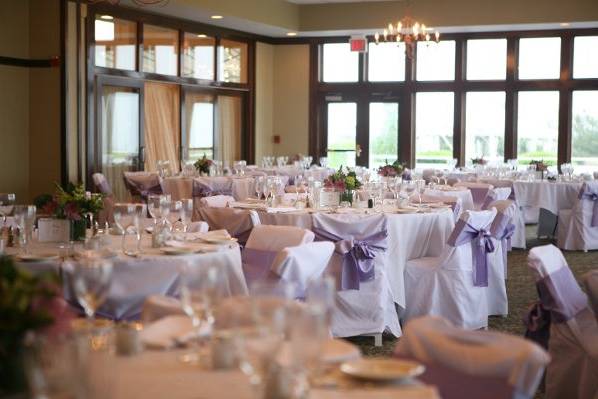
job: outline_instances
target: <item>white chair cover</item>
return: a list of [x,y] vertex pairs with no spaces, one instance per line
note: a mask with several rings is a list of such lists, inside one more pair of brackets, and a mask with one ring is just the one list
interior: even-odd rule
[[543,307],[551,313],[550,336],[548,346],[552,361],[547,368],[546,381],[546,398],[595,398],[598,393],[598,323],[593,312],[589,307],[587,298],[578,285],[561,252],[553,244],[530,249],[528,264],[534,273],[538,290]]
[[101,227],[107,222],[111,224],[114,222],[114,199],[111,187],[105,176],[101,173],[93,173],[92,178],[94,184],[98,191],[103,194],[103,209],[99,212],[98,217],[98,222]]
[[459,182],[454,185],[456,187],[466,187],[471,191],[474,203],[476,209],[481,209],[484,201],[489,191],[493,189],[493,185],[485,183],[473,182]]
[[[415,359],[425,364],[438,366],[442,369],[452,370],[464,375],[463,381],[452,381],[453,385],[466,384],[475,384],[476,377],[494,377],[502,380],[513,388],[515,392],[529,398],[533,397],[542,378],[544,370],[550,359],[549,355],[539,346],[524,339],[507,334],[487,331],[465,331],[453,326],[445,319],[427,316],[415,319],[407,323],[404,335],[397,344],[396,353],[399,357],[407,357]],[[472,397],[483,397],[483,393],[471,393]]]
[[203,221],[198,221],[200,222],[193,222],[189,224],[187,231],[189,233],[207,233],[209,230],[209,224]]
[[484,240],[489,240],[489,229],[497,213],[496,208],[488,211],[472,212],[468,211],[463,213],[449,239],[449,243],[455,242],[455,245],[446,245],[440,257],[426,257],[408,261],[405,270],[406,307],[404,319],[408,320],[425,315],[434,315],[446,318],[457,326],[468,329],[476,329],[488,327],[487,286],[474,286],[474,280],[483,275],[476,276],[474,258],[478,246],[482,244],[482,238],[470,240],[461,245],[457,244],[456,238],[460,236],[469,224],[473,230],[488,231],[488,236],[484,236]]
[[146,203],[148,194],[162,194],[162,190],[158,174],[154,172],[123,172],[123,177],[125,186],[129,191],[132,197],[140,200]]
[[595,315],[598,319],[598,270],[592,270],[584,275],[583,279],[584,287],[589,299],[593,309]]
[[[372,273],[364,280],[358,281],[358,289],[340,289],[337,293],[336,300],[336,305],[333,311],[331,325],[332,332],[335,337],[346,337],[367,334],[377,334],[387,331],[398,337],[402,334],[393,299],[392,293],[385,269],[390,263],[384,250],[374,251],[374,258],[369,260]],[[344,277],[344,263],[363,248],[372,248],[377,245],[383,246],[385,241],[386,221],[384,214],[364,217],[360,215],[333,215],[317,213],[313,217],[313,228],[317,238],[323,240],[319,232],[325,232],[344,239],[340,241],[328,239],[323,239],[329,241],[335,241],[336,250],[331,259],[326,273],[335,277],[338,286],[342,288]],[[362,244],[376,234],[384,235],[383,241],[371,242],[371,247]]]
[[310,230],[304,229],[298,227],[290,226],[260,225],[253,229],[246,243],[246,248],[267,251],[281,251],[288,247],[293,247],[309,243],[313,241],[315,236]]
[[577,201],[571,210],[559,210],[557,228],[557,243],[559,248],[567,250],[585,250],[583,251],[598,249],[598,180],[585,182],[582,186]]
[[213,195],[215,196],[204,197],[199,199],[200,206],[203,206],[219,208],[223,208],[228,206],[228,204],[235,201],[234,197],[227,195]]
[[441,195],[437,194],[438,190],[430,190],[430,193],[426,193],[422,195],[422,201],[427,203],[434,202],[441,202],[445,204],[450,205],[454,213],[455,219],[456,220],[459,218],[463,210],[462,206],[462,202],[461,198],[448,195]]
[[[522,211],[517,205],[515,201],[509,199],[507,200],[500,200],[490,203],[488,207],[490,209],[494,207],[497,208],[498,212],[508,209],[508,213],[511,218],[511,223],[514,223],[515,229],[510,240],[510,247],[525,249],[526,247],[526,234],[525,223]],[[514,208],[511,209],[511,204],[515,204]]]
[[259,216],[255,210],[248,210],[228,208],[200,207],[199,213],[202,220],[208,223],[210,230],[219,230],[223,229],[228,231],[231,236],[236,237],[240,243],[246,243],[252,229],[256,226],[260,224]]
[[497,187],[490,190],[489,191],[482,205],[483,210],[489,209],[489,205],[493,202],[501,200],[506,200],[510,197],[512,190],[510,187]]

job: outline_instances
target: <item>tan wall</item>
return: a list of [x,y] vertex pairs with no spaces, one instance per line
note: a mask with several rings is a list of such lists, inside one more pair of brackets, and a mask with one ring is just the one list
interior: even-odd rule
[[260,164],[261,158],[265,155],[273,155],[273,149],[272,141],[273,131],[273,122],[274,92],[273,88],[274,70],[274,52],[275,46],[258,42],[256,46],[256,86],[255,97],[256,101],[255,114],[255,158],[256,164]]
[[[29,169],[29,70],[25,68],[0,65],[0,192],[15,192],[18,201],[25,201],[29,195],[28,183]],[[29,53],[29,4],[27,0],[19,1],[0,1],[0,55],[27,58]]]
[[274,77],[273,84],[274,88],[273,127],[273,135],[281,135],[281,144],[274,144],[274,151],[276,155],[292,155],[300,153],[307,154],[308,150],[309,71],[309,45],[275,45],[274,50]]

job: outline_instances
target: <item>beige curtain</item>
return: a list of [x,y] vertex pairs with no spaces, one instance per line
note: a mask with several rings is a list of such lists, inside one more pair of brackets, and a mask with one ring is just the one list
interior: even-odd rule
[[145,171],[156,171],[156,162],[159,160],[168,160],[172,171],[177,173],[180,169],[179,160],[180,139],[179,128],[180,121],[179,117],[180,107],[179,86],[170,84],[147,82],[144,87],[144,107],[145,115],[144,120],[145,124],[144,128],[145,150]]
[[216,158],[225,161],[233,162],[241,159],[241,108],[242,102],[240,97],[232,96],[218,96],[217,100],[216,141]]

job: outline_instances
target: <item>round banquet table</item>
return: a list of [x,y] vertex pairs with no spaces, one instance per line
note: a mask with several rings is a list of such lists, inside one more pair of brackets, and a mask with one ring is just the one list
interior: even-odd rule
[[[123,254],[120,250],[121,236],[109,236],[111,241],[110,248],[117,254],[112,259],[114,265],[111,284],[105,304],[99,309],[98,314],[112,319],[130,319],[137,318],[141,313],[143,304],[146,297],[156,294],[165,295],[178,295],[179,291],[180,273],[182,267],[199,267],[214,266],[221,267],[225,272],[227,282],[225,295],[246,295],[248,291],[242,268],[240,249],[236,243],[229,246],[211,246],[210,252],[185,255],[164,255],[158,248],[151,248],[151,236],[147,234],[142,234],[142,254],[137,257],[130,257]],[[51,270],[61,272],[61,261],[29,262],[19,262],[17,257],[17,265],[34,273]],[[30,253],[59,253],[58,243],[39,243],[32,243]],[[73,298],[70,292],[70,285],[65,280],[65,294],[66,298]],[[7,254],[18,254],[19,248],[7,248]],[[133,238],[129,235],[128,242],[132,245]]]
[[540,208],[545,209],[558,216],[558,211],[562,209],[572,209],[578,197],[582,184],[578,182],[562,182],[540,181],[513,181],[513,187],[516,201],[519,207]]
[[[388,248],[384,255],[386,268],[395,303],[405,308],[404,270],[408,260],[428,256],[439,256],[454,227],[454,215],[451,209],[444,209],[424,213],[399,214],[387,212]],[[258,211],[261,223],[269,225],[285,225],[301,227],[307,229],[312,229],[312,212],[305,210],[280,213],[269,213],[265,211]],[[355,220],[369,216],[358,209],[349,209],[333,216],[347,220]]]
[[465,187],[461,187],[441,186],[443,188],[426,189],[425,194],[444,197],[453,197],[460,198],[461,202],[462,210],[465,211],[475,210],[475,208],[471,191]]
[[193,194],[193,182],[194,180],[212,189],[212,190],[230,192],[233,197],[238,201],[247,199],[255,196],[254,179],[250,177],[224,176],[219,176],[209,177],[202,177],[193,178],[185,177],[168,177],[163,179],[161,183],[164,194],[170,194],[173,200],[177,200],[187,198],[192,198]]

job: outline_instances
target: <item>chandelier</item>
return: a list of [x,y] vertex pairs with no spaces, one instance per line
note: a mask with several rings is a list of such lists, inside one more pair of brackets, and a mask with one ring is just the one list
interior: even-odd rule
[[[142,6],[164,6],[169,3],[170,0],[131,0],[135,5]],[[87,3],[91,4],[95,4],[104,2],[108,3],[112,5],[118,5],[120,2],[120,0],[87,0]]]
[[377,31],[374,36],[376,44],[383,42],[396,42],[397,44],[404,43],[406,56],[409,58],[413,58],[414,50],[417,42],[421,42],[430,43],[431,39],[438,44],[440,35],[438,31],[434,31],[433,38],[431,34],[432,29],[407,16],[403,18],[395,25],[389,23],[387,27],[383,29],[382,36]]

